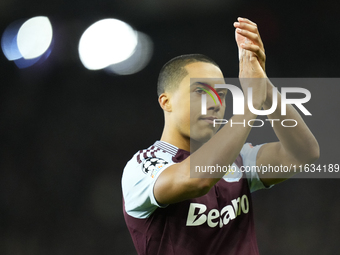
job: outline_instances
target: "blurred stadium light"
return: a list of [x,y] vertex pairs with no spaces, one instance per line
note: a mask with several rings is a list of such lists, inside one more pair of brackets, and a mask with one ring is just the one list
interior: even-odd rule
[[153,46],[152,41],[149,36],[141,32],[137,32],[138,36],[138,42],[135,50],[133,54],[127,59],[119,63],[108,66],[105,70],[112,73],[120,75],[127,75],[132,74],[138,72],[144,68],[149,62],[151,58],[153,51]]
[[86,68],[90,70],[96,70],[105,69],[106,71],[121,75],[131,74],[139,71],[145,67],[149,61],[152,54],[152,46],[151,39],[146,35],[140,32],[134,30],[131,26],[124,22],[116,19],[104,19],[92,24],[83,34],[79,42],[79,56],[81,61]]
[[25,68],[31,66],[41,60],[45,60],[51,52],[53,37],[53,30],[49,18],[42,16],[34,17],[25,21],[22,20],[13,22],[6,28],[2,36],[1,45],[3,52],[7,59],[14,62],[20,68]]

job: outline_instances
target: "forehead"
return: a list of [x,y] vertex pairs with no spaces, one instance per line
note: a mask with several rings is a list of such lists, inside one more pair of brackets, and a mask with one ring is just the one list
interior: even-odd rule
[[183,80],[183,81],[186,85],[186,87],[192,83],[198,82],[204,82],[213,85],[212,83],[218,84],[224,83],[224,80],[222,71],[216,66],[210,63],[200,62],[197,62],[189,64],[185,67],[188,73],[186,76]]
[[196,63],[191,63],[185,66],[186,69],[188,73],[187,77],[188,76],[190,76],[190,78],[223,78],[223,75],[220,69],[216,66],[210,63],[202,62],[194,62]]

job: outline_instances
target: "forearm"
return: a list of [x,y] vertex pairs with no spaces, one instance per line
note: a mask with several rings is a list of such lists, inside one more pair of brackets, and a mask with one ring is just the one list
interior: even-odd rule
[[[201,173],[194,172],[197,165],[198,166],[216,166],[216,165],[228,167],[232,165],[239,154],[252,128],[247,124],[249,120],[256,119],[256,115],[247,110],[246,110],[244,115],[236,115],[232,117],[224,127],[207,142],[190,156],[190,172],[195,173],[195,177],[201,178],[205,178],[206,185],[212,187],[218,180],[224,176],[225,172],[214,172],[214,174],[201,172]],[[197,181],[202,182],[202,179]]]
[[[294,160],[301,163],[309,163],[315,161],[318,157],[319,151],[319,147],[317,141],[312,133],[300,115],[295,108],[291,105],[287,105],[286,115],[281,116],[281,94],[277,91],[277,107],[274,113],[268,115],[268,119],[272,120],[271,123],[276,135],[280,142],[281,146],[290,157]],[[268,79],[267,86],[267,98],[265,104],[262,106],[265,110],[270,108],[272,105],[272,95],[273,85]],[[282,126],[281,121],[289,119],[297,121],[295,122],[291,121],[290,125],[294,127]]]
[[[221,171],[216,171],[212,174],[209,172],[195,172],[196,166],[214,166],[218,165],[222,167],[232,165],[239,153],[248,136],[251,129],[248,125],[235,125],[232,127],[226,124],[222,129],[209,140],[186,159],[180,163],[172,165],[163,171],[155,183],[154,192],[156,200],[160,203],[169,204],[179,202],[190,198],[199,197],[206,194],[227,172]],[[235,122],[243,122],[247,123],[250,119],[255,119],[256,115],[246,111],[245,115],[237,115],[232,117],[229,121]]]

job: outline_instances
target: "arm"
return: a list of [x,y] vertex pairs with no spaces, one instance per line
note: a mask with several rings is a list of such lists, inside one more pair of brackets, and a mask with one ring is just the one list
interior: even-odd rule
[[[172,165],[165,169],[159,176],[154,186],[154,195],[158,203],[163,204],[169,204],[178,202],[192,198],[199,197],[205,194],[224,176],[224,172],[217,173],[213,175],[206,173],[198,173],[201,175],[197,178],[190,178],[190,167],[194,169],[196,165],[217,165],[225,166],[232,165],[238,155],[248,136],[251,129],[248,125],[237,125],[232,127],[226,124],[217,134],[213,135],[211,139],[204,144],[181,163]],[[240,77],[246,77],[267,78],[256,57],[248,51],[244,51],[240,61]],[[266,79],[254,79],[252,82],[240,84],[245,92],[250,85],[253,89],[254,101],[254,108],[261,109],[265,100],[267,84],[266,86]],[[237,122],[246,122],[257,117],[252,113],[245,107],[245,115],[234,115],[230,121]],[[160,97],[160,105],[166,104],[166,100]]]
[[[159,204],[170,204],[205,195],[225,174],[224,172],[212,174],[202,172],[198,178],[190,178],[190,167],[194,168],[195,166],[189,163],[199,166],[210,165],[216,165],[216,164],[225,166],[232,165],[239,153],[248,136],[251,129],[249,126],[238,128],[232,128],[226,125],[208,141],[181,163],[171,165],[162,172],[156,181],[154,188],[154,196]],[[242,122],[244,119],[249,120],[257,117],[253,114],[249,112],[242,116],[235,116],[230,119],[234,122]]]
[[[287,105],[287,112],[285,116],[281,116],[281,96],[278,92],[278,104],[277,108],[273,114],[268,115],[268,119],[277,119],[281,121],[284,119],[293,119],[297,121],[297,125],[294,127],[284,127],[277,122],[273,127],[275,133],[279,140],[279,142],[269,143],[263,146],[260,150],[257,157],[257,165],[267,165],[269,164],[273,166],[280,165],[286,166],[295,165],[308,164],[312,163],[319,158],[319,146],[317,141],[300,115],[292,105]],[[268,186],[277,183],[281,182],[295,174],[294,172],[289,173],[259,173],[261,179],[264,184]],[[264,109],[269,109],[271,105],[272,93],[272,88],[274,87],[268,80],[267,88],[268,93],[266,102],[264,104]]]
[[[299,114],[292,105],[287,105],[287,112],[284,118],[281,115],[281,96],[278,92],[278,102],[276,111],[272,114],[268,116],[268,119],[276,119],[280,120],[287,119],[292,119],[296,120],[298,124],[294,127],[286,128],[277,123],[272,126],[279,141],[280,142],[269,143],[261,147],[257,156],[257,166],[264,165],[279,166],[281,165],[286,166],[312,163],[319,158],[319,146],[315,138]],[[240,19],[233,25],[237,28],[236,33],[236,40],[239,47],[244,42],[245,38],[252,41],[252,44],[244,48],[250,50],[256,55],[263,70],[265,70],[265,60],[264,47],[260,36],[256,24],[246,19]],[[267,186],[281,182],[295,174],[296,173],[259,173],[262,182]],[[269,109],[272,104],[272,92],[273,86],[268,79],[267,86],[267,93],[266,100],[263,106],[264,109]]]

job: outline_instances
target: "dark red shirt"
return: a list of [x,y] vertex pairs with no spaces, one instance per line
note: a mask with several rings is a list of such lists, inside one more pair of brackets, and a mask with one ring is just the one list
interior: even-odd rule
[[[223,255],[259,255],[255,233],[250,186],[256,189],[263,188],[262,182],[252,174],[251,179],[243,178],[231,181],[224,177],[204,196],[169,205],[165,207],[158,205],[153,196],[153,184],[163,169],[172,164],[180,162],[189,156],[189,152],[182,150],[163,142],[158,141],[148,149],[139,151],[129,162],[124,170],[122,182],[124,199],[123,208],[125,220],[138,254],[143,255]],[[246,162],[253,162],[259,148],[253,147],[246,144],[234,164],[240,169],[243,165],[243,157],[247,157]]]

